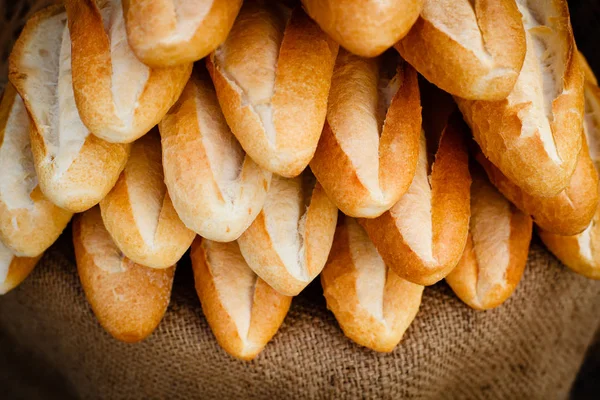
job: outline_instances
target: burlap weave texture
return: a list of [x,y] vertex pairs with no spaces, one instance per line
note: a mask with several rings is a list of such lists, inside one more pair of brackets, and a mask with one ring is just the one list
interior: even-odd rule
[[[247,363],[234,360],[219,348],[204,318],[194,291],[189,263],[184,261],[178,271],[171,305],[158,330],[145,342],[135,345],[122,344],[113,339],[100,328],[86,302],[76,274],[68,236],[64,236],[46,255],[32,276],[17,290],[0,299],[0,327],[17,347],[21,347],[36,355],[64,381],[69,393],[81,398],[126,399],[233,398],[411,398],[426,399],[449,398],[562,398],[566,396],[600,320],[600,283],[588,280],[569,271],[537,243],[533,245],[524,277],[515,294],[505,305],[493,311],[479,312],[469,309],[456,298],[445,283],[426,289],[420,312],[399,347],[392,354],[378,354],[354,344],[344,337],[332,315],[326,310],[320,286],[315,283],[296,299],[280,331],[256,361]],[[16,383],[43,387],[47,382],[31,371],[29,376],[0,383],[3,393],[17,393]],[[0,369],[11,368],[0,361]]]

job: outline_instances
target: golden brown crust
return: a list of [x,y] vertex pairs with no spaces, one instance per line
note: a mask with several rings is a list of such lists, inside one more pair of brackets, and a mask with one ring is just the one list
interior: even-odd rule
[[190,246],[195,236],[194,232],[186,228],[176,213],[164,182],[161,154],[160,139],[158,131],[154,130],[133,143],[130,157],[126,166],[115,186],[111,191],[100,203],[101,212],[104,224],[118,248],[133,262],[153,268],[168,268],[177,263]]
[[413,178],[417,164],[421,126],[421,112],[417,74],[407,63],[397,64],[397,59],[393,60],[395,74],[388,77],[382,69],[386,68],[384,56],[379,59],[367,59],[355,56],[342,49],[337,57],[329,98],[327,119],[315,154],[310,163],[311,169],[331,199],[342,212],[353,217],[375,218],[391,208],[407,190]]
[[155,67],[164,67],[193,62],[205,57],[225,40],[233,24],[242,4],[242,0],[203,0],[194,3],[196,8],[206,8],[206,14],[199,19],[193,32],[187,32],[188,27],[178,22],[176,16],[177,6],[173,0],[124,0],[123,5],[127,26],[128,41],[136,54],[145,64]]
[[[48,199],[58,206],[71,212],[81,212],[97,204],[111,189],[125,165],[129,151],[129,145],[108,143],[88,133],[83,144],[67,168],[63,171],[58,165],[59,161],[55,159],[56,145],[51,146],[45,141],[60,134],[54,124],[52,108],[56,105],[42,101],[41,96],[49,96],[45,91],[51,91],[50,96],[58,102],[58,85],[53,86],[44,79],[44,74],[59,72],[48,68],[59,66],[31,64],[41,58],[51,64],[58,58],[56,54],[49,54],[42,43],[35,43],[34,40],[48,40],[46,36],[53,33],[41,32],[41,25],[55,17],[60,19],[62,24],[66,26],[66,15],[62,6],[51,6],[37,13],[29,19],[14,47],[9,60],[9,78],[23,99],[33,122],[30,128],[30,138],[35,167],[41,190]],[[61,96],[71,96],[65,86]],[[59,110],[59,112],[72,112],[72,110]],[[59,146],[61,152],[69,152]]]
[[[159,122],[180,95],[191,73],[192,64],[188,63],[166,68],[148,68],[128,53],[132,50],[128,47],[113,50],[112,40],[117,42],[113,47],[122,46],[120,42],[127,42],[125,37],[119,37],[118,24],[122,22],[122,9],[120,3],[113,0],[66,0],[66,7],[72,44],[72,54],[73,86],[75,98],[81,119],[91,132],[102,139],[117,143],[129,143],[142,136]],[[118,98],[129,92],[138,90],[139,85],[144,86],[131,109],[124,114],[119,108]],[[124,87],[114,88],[118,85],[116,73],[128,75],[131,79],[126,82]],[[140,72],[134,75],[130,71],[142,68],[147,75]],[[103,14],[111,20],[103,22]],[[124,27],[121,35],[125,35]],[[101,14],[100,6],[104,8]],[[118,68],[118,72],[113,71]]]
[[141,341],[151,334],[157,328],[169,305],[175,267],[157,270],[136,264],[122,255],[112,240],[103,225],[99,207],[95,207],[76,217],[73,224],[73,239],[79,276],[85,293],[92,309],[102,327],[116,339],[130,343]]
[[579,61],[580,64],[584,72],[584,77],[585,81],[590,83],[595,86],[598,86],[598,82],[596,77],[587,60],[583,54],[579,50],[577,53]]
[[162,141],[163,161],[165,182],[177,213],[188,227],[207,239],[219,241],[235,241],[250,225],[262,208],[267,195],[271,179],[271,173],[261,168],[249,157],[243,151],[227,125],[220,109],[212,83],[204,67],[197,65],[191,78],[178,101],[159,124]]
[[574,172],[567,187],[557,195],[550,197],[531,196],[512,182],[480,152],[475,155],[476,159],[485,169],[489,179],[499,190],[505,196],[521,210],[532,216],[535,223],[546,231],[562,235],[574,235],[584,230],[592,219],[598,204],[598,174],[590,157],[586,139],[584,139],[582,149]]
[[13,254],[9,248],[5,247],[3,243],[0,240],[0,295],[4,295],[22,283],[33,270],[43,254],[41,254],[35,257],[18,257]]
[[0,185],[0,241],[16,255],[22,257],[35,257],[40,255],[53,244],[71,219],[72,213],[55,206],[43,194],[38,186],[35,171],[31,169],[33,162],[29,142],[29,129],[30,121],[20,96],[16,92],[15,88],[9,83],[6,87],[0,105],[0,168],[3,176]]
[[[395,46],[402,56],[426,78],[437,86],[450,93],[467,99],[500,100],[508,96],[516,81],[525,57],[525,35],[520,15],[514,0],[425,0],[422,12],[409,33]],[[454,31],[453,27],[459,27],[460,31]]]
[[[299,294],[322,270],[325,265],[333,240],[337,220],[338,210],[328,198],[320,184],[309,180],[306,171],[303,176],[291,179],[274,177],[265,205],[253,223],[238,239],[241,252],[250,268],[268,284],[282,294],[292,296]],[[306,207],[304,198],[310,198]]]
[[262,2],[246,1],[227,39],[207,60],[207,66],[213,80],[221,107],[228,124],[246,152],[263,168],[286,177],[295,177],[303,171],[313,156],[325,121],[328,94],[338,46],[300,9],[295,9],[288,18],[289,10],[283,10],[279,7],[267,7]]
[[[455,98],[477,141],[486,157],[501,170],[504,175],[524,191],[534,196],[545,197],[555,196],[567,186],[576,166],[581,144],[581,130],[584,108],[583,85],[583,75],[577,59],[566,1],[556,0],[546,5],[534,0],[521,8],[524,13],[524,21],[536,26],[527,29],[527,56],[517,83],[507,99],[498,101],[474,101]],[[543,8],[540,21],[535,20],[540,10],[536,9],[527,10],[528,6]]]
[[499,306],[511,296],[519,282],[525,269],[532,232],[532,220],[528,215],[520,211],[500,194],[487,179],[480,167],[472,164],[471,173],[473,180],[471,188],[471,212],[469,237],[462,256],[456,267],[445,279],[458,297],[472,308],[480,310],[490,309]]
[[423,0],[396,0],[374,1],[348,0],[343,1],[335,0],[302,0],[305,10],[320,26],[327,33],[342,46],[355,54],[365,57],[376,57],[392,46],[399,40],[406,35],[417,19],[423,4]]
[[398,227],[406,216],[400,212],[399,206],[412,210],[421,206],[422,199],[408,200],[406,205],[401,201],[379,217],[374,219],[359,219],[385,262],[399,277],[421,285],[431,285],[444,278],[456,266],[463,252],[467,238],[470,212],[470,189],[471,180],[468,167],[468,156],[465,141],[467,129],[459,115],[455,113],[451,117],[441,137],[433,166],[428,178],[431,189],[431,226],[432,230],[431,245],[432,260],[426,260],[409,245],[411,241],[420,240],[416,232],[424,227],[409,227],[403,230]]
[[[246,299],[246,293],[226,291],[216,280],[215,274],[220,275],[221,284],[226,284],[241,277],[214,268],[228,268],[210,260],[221,257],[229,262],[232,268],[241,268],[245,274],[253,274],[245,263],[240,253],[236,242],[223,243],[213,242],[197,237],[192,246],[191,256],[194,273],[196,289],[205,316],[220,346],[228,353],[234,357],[244,360],[250,360],[256,357],[276,333],[283,321],[289,309],[292,298],[278,293],[255,275],[252,279],[254,284],[249,290],[250,297]],[[238,326],[239,321],[235,320],[237,310],[227,307],[227,298],[237,297],[236,307],[249,308],[249,318],[246,334],[240,334]]]
[[[320,276],[328,309],[333,312],[345,335],[358,344],[380,352],[391,352],[401,340],[405,332],[412,322],[420,306],[423,287],[400,278],[385,266],[366,234],[358,224],[346,216],[344,222],[337,227],[333,246],[326,266]],[[368,298],[360,292],[359,286],[368,281],[372,284]],[[353,236],[358,243],[354,243],[349,237],[349,230],[354,230]],[[353,257],[354,252],[359,252],[359,260]],[[370,300],[378,305],[364,304]],[[364,257],[368,252],[371,257]],[[358,247],[352,250],[352,246]]]

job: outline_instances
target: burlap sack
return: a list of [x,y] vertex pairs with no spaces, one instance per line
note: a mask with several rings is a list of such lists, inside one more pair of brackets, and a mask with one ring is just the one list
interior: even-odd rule
[[[291,310],[279,332],[256,361],[245,363],[232,359],[219,348],[204,318],[193,287],[193,280],[187,256],[179,266],[170,307],[161,325],[149,339],[138,345],[126,345],[113,340],[97,323],[86,301],[77,277],[69,230],[46,254],[34,272],[22,286],[0,299],[0,399],[70,398],[135,399],[221,398],[415,398],[426,399],[449,398],[532,398],[549,399],[566,397],[600,320],[600,283],[587,280],[567,270],[534,239],[525,274],[514,296],[499,309],[485,312],[473,311],[461,303],[444,282],[426,289],[420,312],[399,347],[392,354],[378,354],[358,346],[344,337],[331,313],[327,312],[319,283],[314,283],[294,300]],[[595,0],[570,0],[574,31],[580,47],[588,56],[593,67],[600,67],[598,33],[600,29],[600,3]],[[3,60],[30,3],[37,7],[52,0],[0,0],[0,54]],[[0,86],[6,77],[1,74]]]
[[565,398],[600,320],[600,284],[571,273],[536,242],[532,247],[524,277],[515,294],[505,305],[493,311],[477,312],[462,304],[444,282],[426,289],[420,312],[399,347],[392,354],[378,354],[354,344],[344,337],[331,313],[326,310],[319,284],[314,284],[294,300],[291,310],[279,332],[256,361],[247,363],[234,360],[219,348],[204,318],[193,287],[193,279],[187,257],[178,270],[171,305],[158,330],[145,342],[135,345],[118,343],[101,329],[88,306],[77,277],[69,236],[65,235],[46,255],[36,270],[20,288],[0,299],[0,330],[11,349],[0,357],[0,392],[15,397],[29,398],[50,393],[60,398],[203,398],[388,398]]

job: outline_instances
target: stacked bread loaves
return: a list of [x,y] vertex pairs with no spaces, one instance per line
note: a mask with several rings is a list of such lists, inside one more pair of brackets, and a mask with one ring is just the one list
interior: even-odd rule
[[25,26],[10,56],[9,79],[0,104],[0,295],[21,283],[73,218],[73,239],[80,281],[98,322],[115,338],[128,342],[141,341],[153,332],[167,310],[177,263],[189,251],[201,307],[218,343],[232,356],[249,361],[259,354],[282,325],[293,298],[319,276],[326,300],[345,335],[357,343],[383,353],[395,349],[418,312],[425,287],[445,279],[460,299],[476,310],[498,307],[514,293],[524,271],[534,224],[546,247],[575,272],[600,280],[600,219],[598,175],[600,164],[600,88],[573,39],[566,0],[425,0],[339,1],[213,0],[67,0],[33,15]]

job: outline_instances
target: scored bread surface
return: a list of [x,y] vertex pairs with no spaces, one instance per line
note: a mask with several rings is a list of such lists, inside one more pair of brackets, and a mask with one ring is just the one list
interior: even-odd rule
[[338,226],[330,256],[321,276],[321,281],[328,308],[333,312],[345,335],[360,345],[382,352],[391,352],[400,341],[419,310],[423,290],[423,286],[403,280],[387,267],[363,229],[355,220],[345,216],[343,223]]
[[449,93],[468,99],[493,100],[502,100],[511,92],[519,74],[525,55],[525,35],[520,15],[514,0],[425,0],[419,18],[404,39],[398,42],[395,47],[406,60],[412,65],[428,80]]
[[348,216],[376,218],[394,205],[407,190],[414,176],[419,150],[419,140],[421,128],[421,111],[416,71],[392,54],[387,54],[376,59],[367,59],[353,55],[342,49],[338,55],[330,92],[327,119],[315,155],[310,164],[311,169],[333,202]]
[[197,66],[180,99],[159,124],[162,139],[163,161],[165,181],[174,206],[185,225],[200,235],[211,240],[222,241],[236,240],[250,225],[261,210],[267,196],[272,174],[258,166],[243,150],[239,143],[228,127],[219,106],[213,86],[203,66]]
[[279,293],[269,286],[249,268],[239,250],[237,242],[219,243],[197,237],[192,246],[191,255],[197,293],[205,316],[219,344],[229,354],[239,359],[250,360],[256,357],[276,333],[288,312],[292,298]]
[[242,4],[241,0],[124,0],[123,5],[129,43],[138,58],[146,64],[155,67],[165,67],[197,61],[207,55],[226,39]]
[[128,43],[121,0],[67,0],[66,4],[72,43],[73,85],[76,103],[83,123],[97,136],[110,142],[129,143],[143,135],[159,122],[181,93],[191,73],[192,65],[189,63],[167,68],[151,68],[142,63],[134,54]]
[[9,78],[23,99],[33,122],[30,128],[30,136],[35,168],[41,190],[48,199],[58,206],[72,212],[81,212],[97,204],[111,189],[125,165],[129,150],[129,145],[108,143],[91,134],[80,119],[73,94],[73,77],[71,67],[71,44],[64,8],[60,6],[53,6],[39,12],[29,19],[14,47],[9,60]]
[[13,252],[0,241],[0,295],[4,295],[19,285],[33,270],[38,261],[42,256],[41,254],[35,257],[21,257],[15,256]]
[[337,220],[338,210],[326,195],[323,189],[307,171],[299,177],[288,179],[274,175],[265,204],[255,221],[238,239],[241,252],[250,268],[276,290],[286,295],[295,296],[307,286],[321,271],[324,266],[332,244]]
[[118,248],[133,262],[153,268],[167,268],[175,264],[190,246],[195,236],[194,232],[185,227],[175,210],[164,182],[163,169],[161,162],[161,148],[159,133],[155,129],[132,144],[131,155],[125,168],[112,191],[100,202],[103,222]]
[[78,272],[84,291],[93,311],[102,327],[116,339],[126,342],[137,342],[143,340],[155,330],[165,313],[170,300],[175,267],[163,269],[154,269],[134,263],[123,255],[113,241],[103,224],[99,207],[95,207],[73,219],[73,239]]
[[226,41],[207,58],[207,65],[215,86],[220,105],[229,126],[248,155],[263,168],[286,177],[295,177],[303,171],[314,154],[324,124],[327,108],[327,101],[338,45],[331,39],[299,8],[292,11],[281,4],[267,6],[264,1],[246,1]]
[[0,181],[0,241],[15,254],[22,257],[35,257],[40,255],[55,242],[68,223],[71,218],[71,213],[56,206],[48,200],[40,190],[35,170],[29,135],[30,121],[25,105],[10,82],[6,87],[0,105],[0,170],[2,174]]
[[480,166],[472,165],[471,174],[473,181],[471,188],[471,212],[469,237],[460,261],[454,270],[445,278],[457,295],[470,306],[476,309],[489,309],[501,304],[511,296],[520,280],[526,264],[532,230],[532,219],[513,205],[488,181]]
[[566,187],[575,168],[582,144],[581,133],[584,106],[583,93],[583,73],[579,64],[572,33],[566,1],[518,0],[517,4],[521,12],[526,34],[527,52],[521,72],[512,91],[506,99],[501,101],[473,101],[456,98],[458,104],[477,141],[486,157],[500,169],[505,176],[527,193],[535,196],[548,197],[556,195]]

